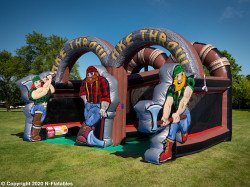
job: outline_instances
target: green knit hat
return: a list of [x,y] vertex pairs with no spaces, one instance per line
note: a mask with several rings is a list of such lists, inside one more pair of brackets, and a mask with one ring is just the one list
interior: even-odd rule
[[33,84],[35,81],[41,80],[41,78],[37,75],[33,77],[32,80]]
[[173,78],[175,78],[177,74],[182,73],[180,72],[184,72],[184,70],[181,65],[176,65],[178,66],[175,66],[173,73]]

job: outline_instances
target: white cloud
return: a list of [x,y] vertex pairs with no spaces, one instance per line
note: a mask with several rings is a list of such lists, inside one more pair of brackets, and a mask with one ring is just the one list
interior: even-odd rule
[[[231,2],[231,5],[229,5],[223,10],[220,20],[230,19],[237,18],[241,18],[247,15],[248,15],[248,9],[246,9],[246,8],[250,2],[250,0],[236,0],[238,1]],[[234,5],[232,5],[233,2]]]
[[221,18],[221,20],[235,18],[242,18],[245,14],[245,12],[239,9],[229,6],[227,6],[223,12]]

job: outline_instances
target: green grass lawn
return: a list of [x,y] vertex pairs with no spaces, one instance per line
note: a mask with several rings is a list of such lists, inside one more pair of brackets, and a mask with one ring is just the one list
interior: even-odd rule
[[24,116],[22,112],[6,112],[0,109],[0,181],[21,182],[44,181],[71,182],[76,186],[177,186],[250,186],[250,111],[233,111],[233,137],[232,142],[224,142],[199,153],[179,158],[172,162],[161,165],[155,165],[142,162],[142,155],[124,157],[109,151],[86,147],[56,144],[45,142],[34,142],[36,143],[24,142],[17,134],[23,131],[24,123]]

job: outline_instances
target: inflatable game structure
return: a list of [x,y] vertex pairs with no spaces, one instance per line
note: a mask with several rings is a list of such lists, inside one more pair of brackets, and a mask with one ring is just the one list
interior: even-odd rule
[[[79,95],[83,80],[69,80],[70,71],[79,57],[88,52],[93,52],[100,60],[101,66],[94,66],[100,76],[104,77],[107,81],[110,89],[110,104],[106,112],[107,116],[102,118],[86,137],[86,145],[104,147],[112,145],[118,145],[124,142],[128,133],[137,132],[152,134],[151,144],[144,156],[146,161],[159,164],[159,155],[164,149],[164,140],[169,133],[171,124],[163,127],[159,125],[162,116],[164,104],[166,100],[168,90],[174,81],[174,69],[180,65],[187,76],[192,76],[195,82],[192,95],[187,106],[190,111],[191,119],[186,142],[182,142],[180,132],[176,133],[176,141],[173,146],[171,159],[187,154],[193,153],[207,148],[223,141],[230,141],[232,136],[231,74],[228,60],[212,45],[197,42],[191,43],[180,35],[170,30],[155,28],[144,28],[130,33],[118,42],[115,47],[105,40],[94,37],[80,37],[67,42],[56,58],[51,71],[54,75],[52,82],[56,92],[50,96],[47,106],[47,114],[42,127],[48,137],[66,134],[72,128],[79,128],[85,120],[84,111],[85,103]],[[34,75],[30,75],[17,82],[26,105],[24,111],[26,118],[24,133],[24,140],[31,141],[31,133],[33,116],[29,113],[34,104],[29,97],[29,93]],[[170,52],[169,57],[161,50],[154,46],[161,46]],[[49,72],[45,72],[39,75],[42,79]],[[205,76],[204,68],[209,71],[209,75]],[[151,65],[153,70],[148,70]]]

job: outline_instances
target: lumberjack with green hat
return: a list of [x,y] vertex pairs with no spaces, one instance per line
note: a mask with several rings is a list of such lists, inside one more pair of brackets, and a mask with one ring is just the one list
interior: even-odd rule
[[[188,129],[191,123],[191,119],[190,112],[187,105],[192,95],[194,88],[195,82],[192,76],[187,77],[185,72],[181,65],[177,65],[174,69],[172,77],[173,77],[173,83],[169,88],[167,92],[167,97],[164,105],[163,112],[162,120],[163,122],[162,126],[166,126],[166,125],[170,124],[168,136],[166,138],[163,143],[164,144],[164,148],[163,152],[159,155],[159,162],[162,163],[172,158],[172,147],[176,139],[176,133],[180,131],[182,138],[182,143],[186,142],[188,135]],[[173,122],[171,124],[168,120],[170,116],[173,118]],[[180,120],[180,116],[186,116],[186,118]]]
[[54,93],[55,89],[51,83],[52,79],[52,75],[50,74],[41,79],[37,74],[32,80],[32,84],[33,83],[29,92],[29,96],[30,100],[34,102],[34,106],[32,107],[30,112],[33,117],[31,133],[31,137],[32,141],[39,141],[41,140],[41,136],[39,134],[41,129],[42,123],[44,120],[46,116],[47,103],[49,99],[49,95],[50,93]]

